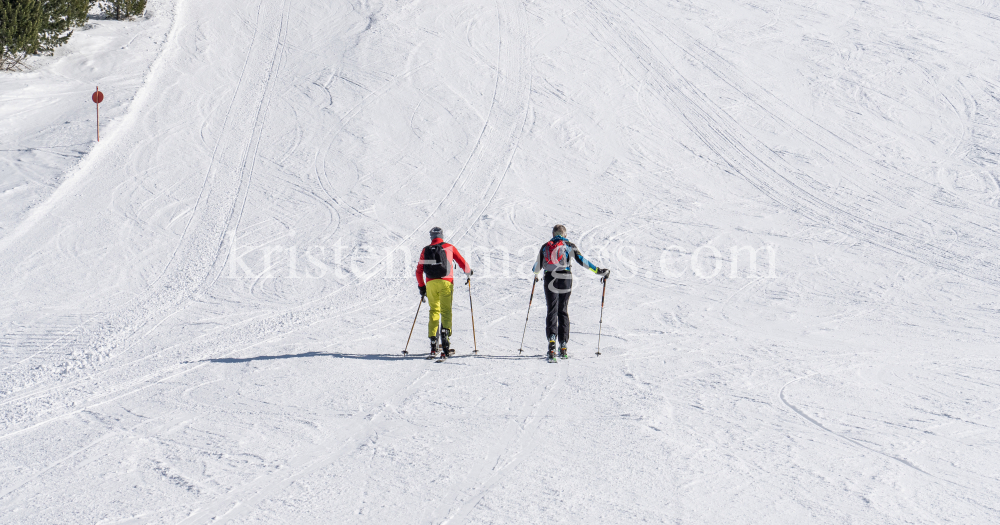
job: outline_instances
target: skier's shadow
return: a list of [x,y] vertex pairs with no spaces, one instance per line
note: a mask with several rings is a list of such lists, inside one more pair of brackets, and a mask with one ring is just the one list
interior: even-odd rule
[[240,358],[219,358],[202,360],[206,362],[232,364],[245,363],[249,362],[286,359],[316,357],[328,357],[352,359],[373,360],[396,360],[406,357],[401,355],[379,354],[353,354],[343,353],[321,352],[312,351],[298,354],[268,355]]
[[[397,354],[358,354],[311,351],[297,354],[267,355],[239,358],[216,358],[200,361],[205,362],[231,364],[236,364],[249,362],[300,358],[319,357],[329,357],[349,359],[394,361],[401,360],[426,359],[426,354],[411,354],[407,355]],[[483,354],[477,355],[462,354],[453,356],[448,360],[472,357],[491,359],[519,359],[538,356],[523,356],[513,355],[509,356],[499,355],[487,355]]]

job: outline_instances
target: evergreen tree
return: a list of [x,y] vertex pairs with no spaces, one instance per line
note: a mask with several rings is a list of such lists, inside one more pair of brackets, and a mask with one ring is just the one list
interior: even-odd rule
[[66,43],[72,34],[72,28],[81,26],[86,22],[90,4],[90,0],[42,0],[43,22],[39,38],[40,43],[39,52],[51,54],[55,48]]
[[145,11],[147,0],[100,0],[100,6],[102,11],[108,18],[112,18],[118,20],[124,20],[136,16],[142,15]]
[[27,55],[37,53],[40,47],[39,35],[42,28],[44,18],[41,1],[37,0],[0,0],[0,70],[17,70]]

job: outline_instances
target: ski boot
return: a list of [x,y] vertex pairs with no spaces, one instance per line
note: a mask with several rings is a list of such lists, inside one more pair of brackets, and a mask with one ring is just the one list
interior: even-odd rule
[[552,362],[557,362],[556,355],[556,343],[554,340],[550,340],[548,344],[548,349],[546,357],[547,361]]
[[559,346],[558,358],[562,359],[567,359],[568,357],[567,342],[561,342]]
[[430,338],[430,353],[426,359],[434,359],[438,357],[438,347],[437,338]]
[[441,329],[441,343],[442,353],[447,355],[449,357],[453,356],[455,352],[450,346],[450,329]]

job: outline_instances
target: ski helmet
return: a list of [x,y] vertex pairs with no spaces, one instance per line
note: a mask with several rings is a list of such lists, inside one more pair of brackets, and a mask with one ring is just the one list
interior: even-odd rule
[[437,239],[439,238],[443,239],[443,234],[444,234],[443,230],[439,227],[434,227],[429,231],[431,240]]

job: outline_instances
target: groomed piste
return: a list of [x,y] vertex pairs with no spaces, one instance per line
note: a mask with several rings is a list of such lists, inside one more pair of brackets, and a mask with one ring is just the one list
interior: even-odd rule
[[[0,74],[0,523],[715,524],[1000,523],[1000,291],[1000,5],[997,1],[655,0],[526,1],[150,0],[145,15],[126,22],[95,17],[52,57],[31,58],[25,71]],[[611,271],[603,301],[601,279],[574,262],[569,358],[546,363],[545,297],[539,282],[529,314],[534,258],[558,223],[594,266]],[[428,359],[427,315],[413,271],[435,225],[475,271],[468,288],[461,273],[454,280],[453,356],[441,364]],[[94,87],[103,91],[101,141],[95,143]]]

